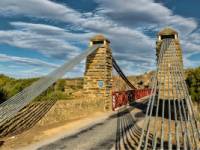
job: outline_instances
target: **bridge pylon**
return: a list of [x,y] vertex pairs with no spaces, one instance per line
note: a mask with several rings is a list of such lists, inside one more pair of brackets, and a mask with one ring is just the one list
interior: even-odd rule
[[111,97],[112,99],[112,51],[109,45],[110,45],[110,41],[102,35],[97,35],[90,39],[90,43],[89,46],[92,46],[96,44],[101,44],[103,45],[87,57],[86,62],[86,64],[84,76],[84,86],[83,84],[84,93],[85,97],[93,99],[97,99],[104,100],[104,109],[107,110],[111,110],[112,106]]
[[178,150],[183,149],[187,149],[196,150],[200,148],[199,141],[200,137],[199,128],[196,117],[191,98],[185,81],[183,65],[182,56],[182,52],[177,32],[170,28],[165,28],[158,33],[158,38],[156,44],[157,64],[157,68],[155,73],[152,88],[152,92],[148,104],[146,111],[146,116],[141,122],[141,127],[142,131],[139,142],[137,150],[144,149],[144,150],[151,149],[170,149],[168,150],[176,149]]
[[[156,47],[157,63],[159,63],[158,80],[158,84],[162,85],[160,87],[160,99],[166,100],[171,99],[183,99],[184,95],[183,96],[184,92],[183,92],[180,94],[173,92],[176,91],[178,86],[179,88],[181,83],[182,84],[184,82],[184,78],[182,79],[177,79],[176,74],[177,74],[181,71],[183,71],[183,67],[182,52],[178,36],[178,34],[174,29],[170,28],[165,28],[159,32],[157,36]],[[164,39],[173,39],[175,44],[174,47],[176,52],[170,51],[171,49],[170,47],[166,47],[165,50],[165,52],[163,52],[163,55],[159,56],[160,55],[161,45],[162,44]],[[179,80],[178,83],[179,84],[176,88],[173,83],[173,79]],[[174,60],[174,55],[177,55],[177,60]],[[160,63],[159,61],[159,57],[162,57]],[[176,66],[177,63],[179,68],[173,66]]]

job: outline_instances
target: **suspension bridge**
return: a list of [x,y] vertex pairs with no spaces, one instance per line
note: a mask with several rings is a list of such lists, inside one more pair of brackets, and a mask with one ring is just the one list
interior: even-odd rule
[[[29,112],[22,110],[28,105],[37,97],[46,90],[54,83],[77,65],[83,60],[86,59],[86,64],[84,76],[83,92],[85,97],[89,99],[100,99],[104,104],[104,111],[118,111],[117,118],[127,119],[124,123],[111,121],[104,126],[116,126],[118,135],[115,140],[120,144],[115,144],[115,149],[135,149],[140,150],[155,149],[172,149],[183,150],[193,149],[198,150],[200,147],[200,135],[198,123],[191,99],[185,82],[182,57],[182,53],[178,35],[176,31],[170,28],[166,28],[159,32],[157,36],[156,47],[157,65],[156,70],[152,79],[151,88],[138,89],[135,84],[131,82],[123,72],[123,69],[120,68],[112,54],[112,51],[110,47],[110,41],[101,35],[97,35],[90,40],[89,48],[82,53],[53,71],[49,74],[35,82],[31,85],[12,97],[6,101],[0,104],[0,132],[1,137],[9,135],[10,130],[8,130],[12,124],[12,120],[16,121],[28,114],[34,114],[34,116],[41,116],[37,120],[41,119],[48,110],[54,105],[55,101],[51,102],[47,105],[42,105],[38,106],[40,112],[36,114],[37,108]],[[114,69],[127,86],[127,90],[123,91],[112,91],[112,82],[113,78],[112,71]],[[145,105],[142,108],[145,115],[138,121],[135,120],[131,112],[132,108],[123,109],[123,111],[120,111],[120,107],[126,105],[132,105],[135,107],[140,104]],[[15,131],[20,125],[16,127],[12,127],[12,132],[17,133]],[[95,135],[91,135],[96,137],[98,133],[91,131]],[[109,135],[113,140],[114,134]],[[69,140],[67,143],[76,141]],[[89,133],[84,136],[91,136]],[[120,143],[124,143],[122,148]],[[106,129],[100,129],[103,131]],[[29,118],[28,116],[25,120]],[[124,142],[124,137],[126,137]]]

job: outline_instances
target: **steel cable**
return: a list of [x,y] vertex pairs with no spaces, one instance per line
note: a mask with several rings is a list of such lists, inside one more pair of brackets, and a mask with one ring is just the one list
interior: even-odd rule
[[112,58],[112,62],[113,66],[117,72],[120,76],[126,83],[131,89],[136,89],[136,88],[128,79],[122,71],[121,69],[118,65],[114,58]]
[[152,101],[155,97],[157,89],[157,81],[158,83],[157,77],[160,63],[162,59],[164,51],[165,43],[161,45],[161,48],[159,56],[161,57],[158,58],[157,67],[157,71],[155,73],[154,77],[153,84],[151,92],[151,98],[150,96],[149,100],[146,113],[143,127],[141,137],[140,135],[140,139],[137,149],[140,150],[143,143],[146,144],[148,143],[144,143],[145,130],[147,133],[146,129],[147,130],[150,117],[148,114],[149,114],[149,110],[151,109],[150,106],[154,107],[153,106],[153,105]]
[[[198,134],[196,134],[195,134],[195,130],[198,131],[198,126],[196,129],[195,126],[193,123],[191,115],[195,115],[190,112],[188,112],[189,111],[192,111],[189,109],[193,109],[188,105],[190,105],[188,101],[190,100],[190,98],[188,90],[186,86],[185,79],[184,81],[183,74],[183,69],[180,68],[180,64],[177,60],[175,66],[178,71],[177,70],[178,75],[177,73],[177,79],[178,77],[180,81],[183,81],[180,84],[183,96],[184,96],[184,98],[181,102],[182,109],[184,114],[185,123],[188,136],[187,136],[189,144],[190,144],[190,147],[194,147],[193,146],[191,142],[194,142],[194,144],[197,149],[198,145],[197,143],[198,143],[197,139],[199,139],[199,138]],[[178,55],[174,47],[173,51],[174,51],[174,55],[173,57],[174,59],[177,58],[177,54]],[[193,138],[191,141],[190,131],[192,132],[192,136]],[[188,123],[188,121],[191,127],[191,129],[189,128]],[[173,44],[175,48],[175,44],[173,41]],[[195,135],[198,137],[196,139]],[[184,105],[184,101],[186,102]],[[185,105],[186,105],[186,107],[186,108],[185,108]],[[187,112],[186,109],[187,107],[187,111],[188,110]]]
[[72,68],[78,64],[85,58],[94,51],[101,46],[101,44],[97,44],[91,47],[90,47],[85,51],[71,60],[71,61],[65,63],[60,67],[55,70],[46,76],[33,83],[32,85],[26,88],[3,103],[0,104],[0,125],[5,121],[10,118],[14,116],[15,116],[15,114],[30,102],[38,96],[43,92],[50,86],[60,78],[67,72],[71,70]]

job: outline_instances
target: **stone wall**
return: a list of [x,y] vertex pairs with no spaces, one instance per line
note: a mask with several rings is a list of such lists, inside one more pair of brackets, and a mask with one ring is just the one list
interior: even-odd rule
[[88,116],[88,115],[96,112],[105,111],[102,109],[105,104],[104,105],[104,100],[100,99],[99,100],[95,99],[77,99],[75,100],[68,100],[50,101],[34,102],[29,104],[16,114],[16,116],[4,122],[0,127],[0,138],[16,135],[28,130],[36,125],[39,126],[47,126],[52,125],[58,123],[66,123],[66,121],[77,119]]
[[84,117],[92,113],[100,111],[105,111],[102,109],[104,105],[104,101],[101,99],[80,99],[78,100],[63,100],[57,101],[47,114],[36,124],[39,126],[49,125],[65,121],[67,121]]

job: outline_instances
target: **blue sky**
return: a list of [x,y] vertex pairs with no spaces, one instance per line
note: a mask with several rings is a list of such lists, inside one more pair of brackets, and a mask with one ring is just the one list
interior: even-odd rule
[[[200,1],[196,0],[115,0],[25,0],[0,0],[0,72],[17,78],[34,77],[45,75],[83,51],[88,47],[89,39],[96,34],[101,33],[110,39],[113,55],[124,72],[129,75],[136,74],[140,74],[150,70],[155,69],[155,47],[156,33],[165,26],[169,26],[174,28],[178,31],[180,35],[185,67],[195,67],[200,65],[200,9],[199,11]],[[84,71],[84,60],[80,65],[76,66],[73,71],[66,74],[70,77],[82,76]]]

